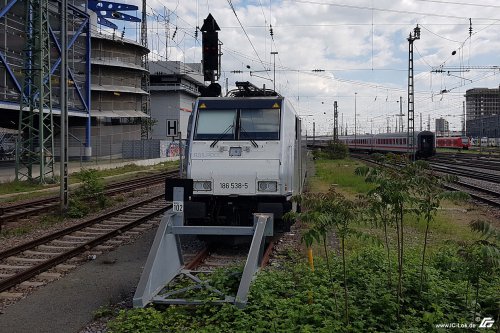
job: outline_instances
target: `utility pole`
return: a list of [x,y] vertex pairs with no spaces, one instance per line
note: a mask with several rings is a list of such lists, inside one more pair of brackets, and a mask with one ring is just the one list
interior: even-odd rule
[[60,4],[60,22],[61,26],[60,39],[61,52],[60,77],[60,107],[61,111],[60,118],[61,125],[60,140],[60,210],[63,215],[67,211],[69,202],[68,201],[68,110],[67,106],[68,102],[67,85],[67,74],[68,70],[67,59],[67,38],[68,34],[67,27],[67,16],[68,4],[67,0],[62,0]]
[[343,113],[341,113],[341,129],[340,134],[343,135],[344,135],[344,130],[343,132],[344,127],[343,118]]
[[414,29],[413,34],[410,32],[408,39],[409,45],[409,51],[408,74],[408,115],[407,138],[407,153],[412,156],[413,161],[415,158],[415,139],[414,116],[414,79],[413,56],[413,41],[420,39],[420,29],[417,25]]
[[[16,149],[16,180],[23,180],[36,181],[43,184],[54,179],[54,143],[52,103],[52,88],[50,76],[51,64],[50,52],[51,48],[49,14],[49,0],[27,0],[26,5],[26,36],[23,73],[24,79],[22,87],[19,114],[19,140]],[[36,176],[33,172],[37,166],[40,173]]]
[[[141,33],[141,44],[145,50],[145,54],[141,58],[141,64],[144,71],[141,80],[141,88],[147,93],[142,97],[141,106],[141,111],[149,116],[151,115],[150,104],[150,79],[149,68],[148,53],[147,20],[147,7],[146,0],[142,0],[142,10]],[[141,135],[142,139],[149,139],[151,134],[152,127],[151,126],[151,117],[141,118]],[[168,54],[168,48],[167,51]]]
[[334,123],[333,134],[333,138],[334,142],[338,141],[338,114],[337,105],[337,101],[334,101]]
[[313,146],[315,146],[315,122],[313,122]]
[[399,105],[400,103],[400,116],[399,114],[400,122],[400,132],[403,132],[404,130],[403,120],[402,105],[402,96],[400,96]]
[[278,53],[279,52],[273,51],[272,50],[271,55],[273,55],[273,66],[274,68],[273,73],[274,71],[273,76],[273,86],[274,84],[273,90],[276,91],[276,71],[275,67],[276,61],[275,63],[275,58]]
[[355,106],[354,123],[354,131],[355,143],[355,150],[357,147],[357,105],[356,107],[357,101],[357,92],[355,92]]
[[462,136],[465,136],[466,134],[466,119],[465,115],[466,117],[465,101],[463,101],[463,107],[462,124]]

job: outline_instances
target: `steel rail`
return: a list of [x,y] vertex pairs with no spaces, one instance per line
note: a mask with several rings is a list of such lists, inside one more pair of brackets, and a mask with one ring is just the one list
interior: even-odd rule
[[[165,207],[160,208],[127,224],[100,236],[83,244],[34,266],[29,268],[6,279],[0,281],[0,292],[4,291],[49,269],[98,245],[99,245],[112,238],[118,236],[131,229],[161,214],[172,207],[165,204]],[[129,206],[128,209],[123,209],[123,211],[131,210]],[[159,197],[163,198],[163,194]]]
[[[468,194],[473,198],[481,201],[491,206],[496,207],[500,207],[500,203],[494,200],[480,195],[476,193],[471,192],[471,190],[491,196],[494,198],[500,197],[500,193],[477,186],[471,184],[465,183],[462,181],[456,181],[455,184],[469,189],[469,191],[464,190],[459,188],[460,187],[455,187],[450,184],[443,186],[446,188],[451,190],[460,191],[464,192]],[[373,160],[367,157],[360,157],[356,156],[356,158],[374,164],[381,165],[381,163]],[[446,173],[452,173],[448,170],[437,170],[435,171]],[[468,174],[464,177],[474,178]],[[485,180],[482,178],[475,178],[481,180]]]
[[[59,206],[59,197],[51,197],[49,198],[41,199],[28,202],[5,206],[0,208],[0,215],[2,218],[2,222],[18,219],[28,216],[34,215],[38,213],[51,210]],[[177,177],[178,170],[159,175],[155,175],[118,183],[111,184],[105,189],[104,194],[109,195],[113,195],[133,189],[138,189],[137,186],[141,187],[147,187],[154,184],[159,183],[170,176]],[[18,212],[23,209],[25,209],[25,211]]]
[[456,191],[461,191],[466,193],[476,200],[479,200],[491,206],[496,207],[500,207],[500,202],[498,199],[497,201],[470,191],[471,190],[484,194],[490,195],[493,198],[500,198],[500,193],[483,188],[469,184],[461,182],[455,183],[460,186],[465,187],[469,189],[469,191],[465,191],[457,187],[450,184],[445,185],[445,188]]
[[500,183],[500,176],[498,175],[476,171],[467,170],[459,167],[448,164],[432,162],[431,161],[430,166],[436,171],[443,172],[460,176],[496,183]]
[[121,214],[129,210],[137,208],[143,205],[153,201],[158,200],[164,197],[164,193],[145,200],[140,202],[138,202],[126,207],[117,209],[100,216],[94,218],[89,220],[45,236],[15,247],[2,252],[0,252],[0,260],[4,259],[7,257],[17,254],[53,240],[64,236],[92,225]]

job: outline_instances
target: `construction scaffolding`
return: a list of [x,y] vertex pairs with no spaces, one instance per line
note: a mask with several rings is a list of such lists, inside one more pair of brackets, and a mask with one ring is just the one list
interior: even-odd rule
[[17,0],[5,0],[0,2],[3,7],[0,11],[0,110],[0,126],[11,129],[15,128],[19,131],[16,162],[16,178],[22,180],[26,179],[42,183],[53,180],[53,166],[57,150],[56,138],[60,131],[57,118],[60,114],[60,88],[61,36],[66,36],[69,40],[67,44],[68,56],[68,97],[66,101],[72,115],[90,119],[89,109],[90,101],[90,24],[89,17],[86,13],[86,1],[70,1],[68,10],[67,31],[61,32],[59,15],[60,3],[56,1],[40,0],[21,1]]

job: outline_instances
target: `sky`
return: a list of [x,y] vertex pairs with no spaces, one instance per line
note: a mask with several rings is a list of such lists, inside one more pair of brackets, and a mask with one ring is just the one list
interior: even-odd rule
[[[222,43],[221,75],[219,82],[225,92],[227,79],[229,90],[235,87],[235,81],[249,81],[258,86],[275,87],[278,92],[289,99],[303,118],[310,134],[315,123],[316,135],[333,133],[333,104],[337,101],[340,127],[343,132],[354,133],[355,117],[357,133],[383,133],[400,126],[399,113],[407,114],[409,49],[409,37],[419,25],[420,39],[413,39],[413,58],[415,98],[415,129],[419,131],[422,118],[422,128],[426,130],[430,119],[430,129],[434,130],[435,119],[442,117],[449,121],[451,130],[461,131],[466,90],[474,88],[498,88],[500,84],[500,4],[497,0],[484,0],[475,3],[471,0],[273,0],[209,0],[171,1],[147,0],[149,60],[176,60],[189,63],[201,61],[201,33],[195,28],[203,26],[203,21],[210,12],[220,26],[219,39]],[[140,41],[140,24],[123,23],[115,20],[121,31],[125,26],[125,38]],[[142,6],[141,0],[121,0],[124,3]],[[128,13],[140,17],[140,12]],[[404,129],[407,121],[403,116]]]

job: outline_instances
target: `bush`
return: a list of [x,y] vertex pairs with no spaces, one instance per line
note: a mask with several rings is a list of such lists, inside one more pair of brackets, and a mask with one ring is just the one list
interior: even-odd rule
[[101,209],[106,207],[108,201],[104,193],[104,185],[101,179],[98,175],[96,169],[82,169],[76,176],[81,182],[80,186],[76,190],[69,203],[68,216],[76,218],[81,218],[88,214],[95,205],[95,202]]
[[[364,248],[352,251],[348,259],[349,308],[352,320],[348,326],[344,324],[342,303],[339,298],[336,304],[331,287],[331,282],[325,261],[316,256],[314,273],[305,263],[289,262],[277,269],[262,271],[255,280],[250,291],[248,304],[243,310],[229,304],[221,305],[207,304],[194,307],[184,306],[170,306],[164,309],[137,309],[122,312],[117,318],[108,323],[109,333],[162,331],[170,332],[321,332],[437,332],[436,323],[471,323],[473,319],[466,303],[466,294],[473,294],[464,274],[459,273],[462,259],[457,255],[457,246],[447,246],[429,258],[430,264],[427,270],[425,292],[419,295],[420,273],[420,252],[418,248],[408,248],[405,257],[407,262],[404,284],[406,291],[400,320],[397,319],[397,298],[394,290],[388,288],[386,280],[387,259],[383,248],[367,244]],[[495,315],[495,296],[500,277],[496,273],[487,281],[482,281],[483,286],[479,292],[481,303],[479,318]],[[332,252],[335,261],[332,278],[337,290],[343,287],[341,259]],[[234,283],[231,279],[222,279],[217,287],[223,290]],[[484,332],[493,332],[485,328]]]
[[342,143],[343,142],[331,140],[324,149],[320,150],[315,150],[313,153],[314,157],[318,158],[322,158],[334,160],[343,159],[347,157],[348,155],[348,146]]

